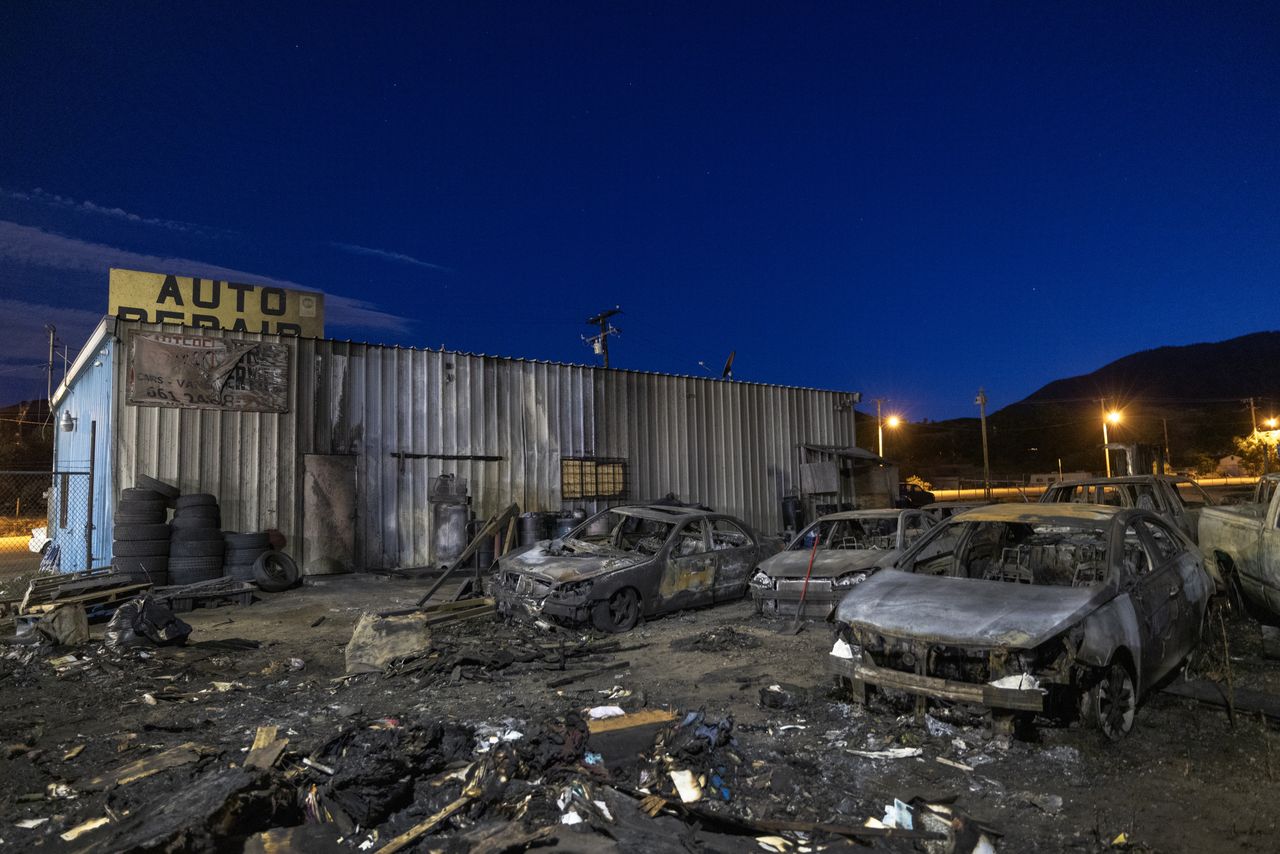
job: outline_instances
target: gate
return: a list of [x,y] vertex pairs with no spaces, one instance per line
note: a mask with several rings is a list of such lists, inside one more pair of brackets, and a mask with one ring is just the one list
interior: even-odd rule
[[0,471],[0,584],[10,578],[38,570],[43,562],[47,568],[84,568],[92,565],[92,476],[90,472]]

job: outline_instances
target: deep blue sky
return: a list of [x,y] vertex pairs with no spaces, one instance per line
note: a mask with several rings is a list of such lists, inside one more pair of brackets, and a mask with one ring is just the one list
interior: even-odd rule
[[980,383],[996,409],[1059,377],[1080,374],[1140,348],[1218,339],[1275,327],[1280,251],[1280,12],[1274,4],[857,4],[461,3],[457,4],[11,3],[0,5],[0,341],[0,398],[43,394],[41,325],[52,320],[74,352],[107,302],[106,266],[172,265],[166,272],[241,271],[243,280],[280,279],[330,293],[331,336],[587,363],[585,317],[620,303],[615,366],[698,374],[736,349],[738,379],[864,391],[915,418],[969,415]]

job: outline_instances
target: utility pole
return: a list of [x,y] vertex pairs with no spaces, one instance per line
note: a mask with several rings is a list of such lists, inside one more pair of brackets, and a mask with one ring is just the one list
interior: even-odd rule
[[49,335],[49,349],[47,369],[47,403],[51,408],[52,390],[52,381],[55,352],[55,326],[46,324],[45,328]]
[[991,494],[988,441],[986,415],[986,405],[988,400],[983,387],[980,388],[974,402],[980,407],[980,413],[984,469],[984,499],[991,500]]
[[591,344],[595,353],[603,356],[603,366],[608,369],[609,363],[608,336],[620,334],[620,331],[609,323],[609,318],[621,313],[620,307],[616,306],[611,310],[607,310],[587,319],[587,324],[599,327],[599,334],[592,336],[583,336],[584,341]]
[[[1165,467],[1168,469],[1172,469],[1171,460],[1171,454],[1169,444],[1169,437],[1166,417],[1162,417],[1162,421],[1164,438]],[[1161,474],[1166,473],[1162,471]]]
[[882,404],[885,399],[875,398],[876,408],[877,429],[878,439],[878,455],[883,458],[883,435]]
[[1101,419],[1102,419],[1104,444],[1104,453],[1106,477],[1111,478],[1111,471],[1110,452],[1108,447],[1109,443],[1107,420],[1107,415],[1104,399],[1099,399]]
[[1255,399],[1251,397],[1247,399],[1250,408],[1252,427],[1253,432],[1257,433],[1257,425],[1255,405]]

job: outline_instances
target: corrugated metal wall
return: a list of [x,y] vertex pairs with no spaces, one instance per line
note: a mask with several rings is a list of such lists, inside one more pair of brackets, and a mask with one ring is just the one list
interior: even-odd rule
[[[797,447],[800,443],[851,444],[854,438],[846,393],[653,374],[334,341],[270,337],[291,345],[290,411],[282,415],[136,407],[123,403],[128,359],[118,359],[117,479],[130,486],[139,471],[179,483],[184,492],[211,491],[221,498],[224,527],[245,530],[279,527],[294,545],[300,541],[302,454],[356,454],[359,514],[356,543],[366,568],[422,565],[430,559],[430,480],[446,472],[468,480],[476,516],[488,517],[514,501],[524,510],[597,509],[595,501],[561,502],[560,457],[601,456],[628,459],[632,500],[652,499],[669,492],[741,516],[765,532],[781,529],[779,497],[797,482]],[[498,462],[426,460],[427,454],[502,456]],[[120,323],[118,335],[161,327]],[[264,338],[236,332],[240,339]]]

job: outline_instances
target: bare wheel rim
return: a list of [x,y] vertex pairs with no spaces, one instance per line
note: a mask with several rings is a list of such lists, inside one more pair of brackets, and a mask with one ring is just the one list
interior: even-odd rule
[[625,627],[634,621],[638,603],[634,591],[627,588],[615,594],[609,601],[609,612],[612,623],[616,627]]
[[1097,687],[1097,710],[1100,727],[1109,738],[1116,738],[1125,734],[1131,730],[1136,712],[1136,692],[1131,678],[1126,668],[1118,664],[1113,664]]

